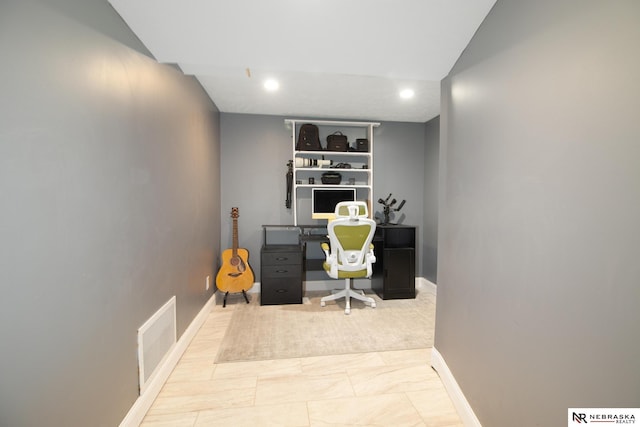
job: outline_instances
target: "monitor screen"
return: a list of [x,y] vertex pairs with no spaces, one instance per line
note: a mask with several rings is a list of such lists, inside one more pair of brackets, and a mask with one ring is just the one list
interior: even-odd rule
[[334,210],[337,204],[344,201],[356,201],[356,189],[352,188],[348,189],[336,188],[322,189],[324,188],[312,188],[312,219],[331,219],[335,218]]

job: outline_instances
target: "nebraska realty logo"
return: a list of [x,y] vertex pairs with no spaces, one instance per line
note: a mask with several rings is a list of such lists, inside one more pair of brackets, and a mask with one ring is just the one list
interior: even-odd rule
[[636,424],[636,422],[640,417],[640,408],[568,408],[568,426],[574,426],[592,423],[597,423],[597,425],[606,424]]

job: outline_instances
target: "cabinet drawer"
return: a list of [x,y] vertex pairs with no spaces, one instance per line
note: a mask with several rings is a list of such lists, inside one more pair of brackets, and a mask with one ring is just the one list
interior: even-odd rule
[[302,285],[301,280],[283,279],[268,279],[261,282],[261,305],[280,304],[302,304]]
[[268,252],[266,251],[262,253],[261,265],[265,266],[266,265],[278,265],[301,264],[302,262],[302,251],[286,252]]
[[301,264],[299,264],[265,265],[264,262],[261,266],[261,274],[262,278],[296,277],[301,279],[302,272],[302,268]]

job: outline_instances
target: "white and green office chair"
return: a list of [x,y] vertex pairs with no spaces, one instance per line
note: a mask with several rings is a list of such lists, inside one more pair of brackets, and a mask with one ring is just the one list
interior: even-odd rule
[[351,288],[351,281],[355,278],[367,278],[372,276],[372,266],[376,259],[373,250],[372,242],[376,226],[376,222],[368,218],[366,204],[362,202],[341,202],[336,207],[336,219],[328,223],[329,244],[322,242],[322,248],[327,258],[322,266],[330,277],[336,279],[344,279],[345,288],[321,299],[321,306],[325,306],[327,301],[345,298],[345,314],[351,314],[350,298],[354,298],[370,304],[373,309],[377,305],[373,298],[365,296],[363,292]]

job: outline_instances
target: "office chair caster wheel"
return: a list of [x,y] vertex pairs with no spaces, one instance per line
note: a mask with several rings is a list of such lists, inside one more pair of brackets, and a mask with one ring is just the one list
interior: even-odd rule
[[372,302],[371,305],[372,308],[376,308],[376,303],[374,302]]
[[321,301],[320,304],[321,307],[325,307],[326,303],[325,301]]
[[349,315],[351,310],[349,309],[351,308],[346,308],[345,311],[345,315]]

